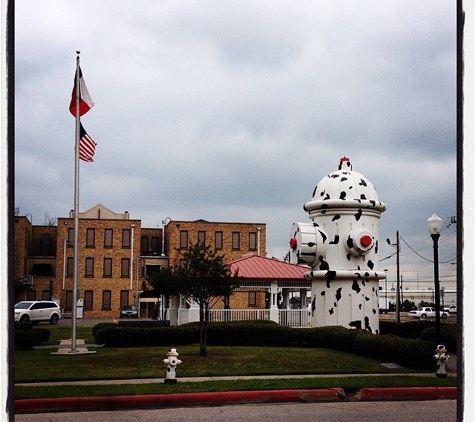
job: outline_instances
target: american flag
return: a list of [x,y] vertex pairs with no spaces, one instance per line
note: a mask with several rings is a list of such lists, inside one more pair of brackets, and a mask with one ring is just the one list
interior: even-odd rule
[[84,161],[89,162],[93,162],[93,157],[95,153],[95,148],[97,144],[86,132],[81,123],[80,126],[80,130],[79,153],[79,158]]

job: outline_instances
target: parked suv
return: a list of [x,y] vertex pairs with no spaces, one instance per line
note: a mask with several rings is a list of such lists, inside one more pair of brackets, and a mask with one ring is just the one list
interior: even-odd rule
[[61,316],[61,311],[57,303],[52,301],[23,301],[15,304],[14,310],[15,322],[25,323],[30,322],[37,324],[41,321],[47,321],[51,324],[57,324]]

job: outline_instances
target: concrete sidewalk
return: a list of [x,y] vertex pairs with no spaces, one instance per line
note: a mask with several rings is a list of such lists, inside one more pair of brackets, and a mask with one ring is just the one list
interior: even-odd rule
[[[293,379],[302,378],[300,379],[325,378],[358,377],[357,378],[379,376],[407,376],[424,377],[431,376],[431,373],[376,373],[374,374],[318,374],[296,375],[290,375],[236,376],[202,377],[177,377],[177,382],[181,383],[192,382],[217,381],[230,380],[248,380],[285,379]],[[164,377],[162,378],[128,379],[112,380],[97,380],[75,381],[42,382],[34,383],[16,383],[15,386],[27,386],[31,387],[54,386],[76,386],[99,385],[152,384],[164,383]],[[433,379],[436,380],[435,374]]]

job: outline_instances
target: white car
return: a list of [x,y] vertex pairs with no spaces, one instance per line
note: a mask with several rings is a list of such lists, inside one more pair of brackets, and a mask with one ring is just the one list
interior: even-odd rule
[[52,324],[57,324],[61,316],[61,310],[57,303],[52,301],[23,301],[16,304],[14,308],[14,316],[15,322],[24,323],[33,322],[31,323],[37,324],[42,321],[46,321]]
[[452,305],[444,307],[444,311],[450,313],[457,313],[457,305]]
[[[422,307],[415,310],[410,311],[411,316],[424,319],[428,317],[432,317],[435,318],[436,316],[436,309],[432,307]],[[444,311],[440,310],[439,312],[442,319],[446,319],[448,314]]]

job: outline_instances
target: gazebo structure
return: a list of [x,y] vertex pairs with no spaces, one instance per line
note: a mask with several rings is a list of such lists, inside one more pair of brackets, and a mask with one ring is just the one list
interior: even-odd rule
[[[235,292],[235,296],[247,291],[254,291],[259,290],[267,293],[268,305],[264,308],[220,309],[211,309],[210,316],[211,321],[224,321],[261,319],[270,320],[286,326],[301,326],[308,327],[310,319],[307,307],[307,294],[311,289],[311,281],[303,277],[311,269],[307,266],[293,264],[257,255],[250,255],[228,262],[233,274],[237,269],[240,276],[239,287]],[[291,294],[297,292],[300,308],[292,309]]]

